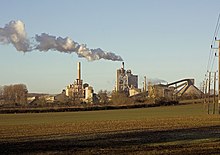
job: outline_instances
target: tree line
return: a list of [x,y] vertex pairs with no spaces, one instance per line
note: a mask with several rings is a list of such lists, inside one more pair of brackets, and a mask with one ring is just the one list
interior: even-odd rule
[[118,106],[123,105],[132,105],[138,103],[146,103],[144,104],[153,103],[167,103],[170,101],[160,100],[156,102],[151,99],[144,94],[138,95],[138,97],[128,97],[127,93],[121,92],[112,92],[105,90],[100,90],[96,95],[95,93],[95,98],[93,102],[83,102],[82,100],[78,99],[69,98],[64,94],[63,93],[58,95],[59,99],[58,98],[51,102],[47,100],[45,96],[44,95],[35,97],[32,101],[28,100],[28,91],[26,85],[22,84],[13,84],[15,85],[0,86],[0,105],[3,107],[18,107],[16,106],[25,107],[52,107],[57,106],[61,107],[70,106],[87,106],[94,105],[107,106],[114,105]]
[[4,103],[1,104],[16,105],[23,105],[27,104],[27,96],[28,92],[27,88],[25,84],[13,84],[15,85],[11,85],[1,86],[0,89],[0,101]]

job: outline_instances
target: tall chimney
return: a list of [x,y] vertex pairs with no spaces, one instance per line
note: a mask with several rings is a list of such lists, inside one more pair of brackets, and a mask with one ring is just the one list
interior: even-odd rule
[[146,84],[147,86],[146,77],[145,75],[144,77],[144,91],[147,91],[146,87],[147,88]]
[[81,63],[79,61],[77,64],[78,77],[79,82],[81,79]]

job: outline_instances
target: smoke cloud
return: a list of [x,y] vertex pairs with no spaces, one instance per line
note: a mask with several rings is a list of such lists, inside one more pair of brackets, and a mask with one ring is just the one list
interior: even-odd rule
[[123,61],[123,59],[119,56],[111,52],[106,52],[99,48],[95,49],[91,49],[87,48],[85,44],[80,44],[72,40],[71,38],[67,37],[66,38],[58,37],[44,33],[40,34],[40,35],[36,34],[32,42],[27,38],[27,34],[25,30],[25,25],[22,21],[18,20],[19,21],[12,21],[8,23],[10,24],[6,24],[4,28],[0,28],[0,43],[5,44],[11,44],[18,50],[16,51],[21,51],[25,52],[37,50],[46,52],[50,50],[62,52],[67,53],[75,53],[80,57],[86,58],[87,60],[91,61],[103,59],[107,60],[118,61]]
[[24,23],[18,20],[19,21],[12,21],[8,23],[10,24],[6,24],[4,28],[0,28],[0,42],[3,44],[7,44],[11,43],[18,51],[21,51],[26,52],[31,50],[30,47],[30,43],[26,36],[25,27]]
[[162,79],[155,78],[152,78],[148,79],[149,82],[154,85],[158,84],[167,83],[168,83],[168,82]]
[[40,34],[42,35],[37,35],[36,34],[35,39],[37,43],[36,47],[34,48],[35,50],[44,51],[52,50],[57,51],[63,52],[70,53],[77,51],[78,43],[76,43],[69,38],[68,37],[64,38],[59,37],[57,38],[54,36],[44,33]]

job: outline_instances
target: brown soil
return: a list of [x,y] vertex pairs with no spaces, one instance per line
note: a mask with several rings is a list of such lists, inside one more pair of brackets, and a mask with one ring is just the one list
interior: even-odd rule
[[220,126],[211,126],[209,127],[205,127],[182,129],[163,130],[151,131],[142,129],[138,130],[132,130],[97,133],[83,134],[59,136],[53,137],[54,136],[43,137],[12,140],[8,141],[0,141],[0,154],[220,154]]

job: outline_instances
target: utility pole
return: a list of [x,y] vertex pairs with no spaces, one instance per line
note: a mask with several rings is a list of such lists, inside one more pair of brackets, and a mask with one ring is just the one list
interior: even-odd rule
[[220,115],[220,40],[217,40],[216,38],[214,39],[218,41],[219,44],[218,45],[218,112]]
[[216,104],[215,105],[216,101],[216,72],[214,72],[214,92],[213,105],[213,114],[215,114],[215,110]]
[[215,36],[215,41],[219,42],[218,43],[218,47],[213,49],[218,49],[218,99],[217,106],[218,104],[217,108],[218,107],[217,111],[219,115],[220,113],[220,40],[217,40]]
[[203,102],[205,105],[205,81],[203,81],[202,84],[202,90],[203,94],[202,95]]
[[205,79],[205,90],[204,94],[205,92],[204,97],[204,109],[206,109],[207,99],[207,91],[208,83],[208,79]]
[[208,82],[209,80],[208,85],[208,113],[209,115],[210,107],[210,96],[211,82],[211,72],[209,72],[209,77]]
[[217,101],[218,107],[218,114],[220,114],[220,40],[217,40],[215,37],[215,41],[219,42],[218,43],[218,47],[217,48],[213,48],[211,44],[211,48],[213,49],[218,49],[218,103]]

